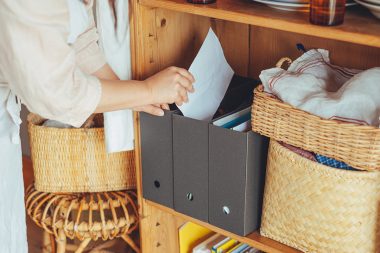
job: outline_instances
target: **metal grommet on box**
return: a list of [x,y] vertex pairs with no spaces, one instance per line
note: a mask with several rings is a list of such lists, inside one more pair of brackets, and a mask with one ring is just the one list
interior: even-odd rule
[[231,213],[229,212],[231,212],[229,207],[227,206],[223,206],[223,213],[227,215]]
[[194,197],[192,193],[188,193],[187,195],[187,199],[190,201],[193,201]]

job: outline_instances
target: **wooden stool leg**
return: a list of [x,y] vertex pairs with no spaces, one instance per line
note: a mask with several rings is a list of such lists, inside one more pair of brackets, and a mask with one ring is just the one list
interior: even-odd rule
[[56,251],[56,243],[54,235],[50,234],[50,246],[51,246],[50,248],[52,253],[55,253]]
[[91,240],[91,238],[85,238],[87,239],[83,240],[75,252],[76,253],[82,253],[86,247],[87,247]]
[[58,238],[56,238],[57,244],[57,253],[65,253],[66,249],[66,236],[63,230],[59,230],[58,234]]
[[137,253],[140,253],[140,249],[139,248],[129,235],[124,234],[124,235],[121,236],[124,241]]
[[49,233],[45,231],[43,231],[42,248],[42,253],[46,253],[55,252],[51,250],[52,246],[51,238]]

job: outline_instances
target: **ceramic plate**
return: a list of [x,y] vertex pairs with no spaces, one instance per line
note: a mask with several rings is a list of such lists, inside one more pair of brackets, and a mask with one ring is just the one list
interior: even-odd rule
[[285,2],[281,2],[266,0],[253,0],[256,2],[262,3],[267,5],[272,8],[288,11],[300,11],[305,12],[309,11],[309,4],[302,4]]
[[[270,0],[268,1],[280,2],[284,3],[299,4],[309,4],[310,0]],[[269,0],[265,0],[267,1]]]
[[358,5],[354,0],[350,1],[347,1],[346,6],[347,7]]
[[380,5],[375,5],[365,2],[357,0],[355,1],[360,4],[361,5],[362,5],[370,10],[373,15],[380,19]]
[[[309,1],[306,2],[308,3],[302,3],[303,0],[294,0],[298,2],[295,2],[292,0],[253,0],[253,1],[265,4],[272,8],[288,11],[295,11],[308,12],[309,10]],[[357,4],[357,3],[350,1],[346,3],[346,7],[352,6]],[[377,0],[373,0],[371,1],[375,1]]]
[[378,6],[380,6],[380,0],[360,0],[360,1],[370,4]]

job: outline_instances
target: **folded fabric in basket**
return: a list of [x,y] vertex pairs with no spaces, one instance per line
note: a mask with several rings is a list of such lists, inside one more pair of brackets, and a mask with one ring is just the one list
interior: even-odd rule
[[380,102],[380,68],[374,68],[364,71],[344,68],[330,64],[329,51],[321,49],[316,50],[314,49],[307,52],[291,64],[288,70],[277,68],[268,69],[261,72],[260,78],[264,86],[265,92],[272,94],[276,96],[283,101],[295,107],[326,119],[333,119],[360,124],[379,126]]
[[297,147],[287,144],[283,142],[280,142],[281,145],[293,152],[305,158],[315,162],[334,168],[338,169],[351,170],[356,170],[354,171],[358,170],[350,166],[345,163],[332,158],[327,157],[322,155],[316,154],[313,153]]
[[299,155],[312,161],[317,161],[315,156],[314,153],[310,152],[305,150],[288,144],[283,142],[280,142],[280,144],[288,149],[293,152]]
[[345,163],[332,158],[327,157],[322,155],[317,154],[316,153],[315,158],[318,162],[318,163],[331,167],[339,169],[352,170],[356,170],[354,171],[358,170],[350,166]]

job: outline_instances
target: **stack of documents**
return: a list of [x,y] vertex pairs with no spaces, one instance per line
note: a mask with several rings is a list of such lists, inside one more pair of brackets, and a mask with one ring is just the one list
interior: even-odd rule
[[250,78],[238,76],[239,75],[234,75],[234,76],[230,83],[226,93],[217,111],[213,117],[213,119],[218,118],[223,115],[228,114],[239,109],[243,109],[251,105],[253,100],[253,91],[261,82]]
[[231,238],[222,236],[218,234],[215,234],[203,242],[198,245],[194,248],[193,249],[192,253],[258,253],[262,252],[249,246],[248,244],[240,243],[236,240]]
[[251,128],[251,107],[248,107],[241,110],[234,112],[230,114],[221,116],[222,117],[215,119],[212,123],[214,124],[213,125],[233,130],[241,132],[246,132],[250,130]]

